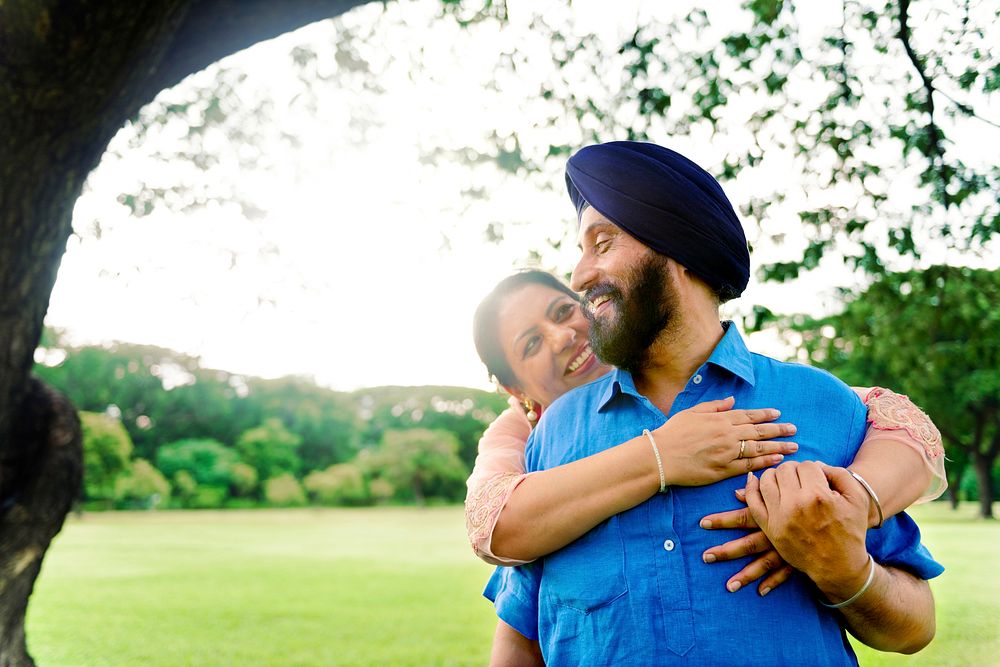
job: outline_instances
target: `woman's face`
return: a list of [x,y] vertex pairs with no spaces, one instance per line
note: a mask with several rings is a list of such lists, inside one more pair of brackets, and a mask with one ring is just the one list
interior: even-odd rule
[[528,284],[508,296],[498,312],[500,343],[519,386],[509,388],[522,397],[526,397],[546,406],[567,391],[599,377],[611,369],[599,361],[591,349],[588,339],[589,324],[581,312],[577,301],[563,292],[538,284]]

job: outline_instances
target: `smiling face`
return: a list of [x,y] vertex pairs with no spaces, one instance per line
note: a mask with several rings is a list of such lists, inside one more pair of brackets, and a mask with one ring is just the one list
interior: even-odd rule
[[573,274],[571,285],[574,290],[585,292],[582,302],[584,311],[591,322],[591,341],[598,356],[605,362],[630,371],[641,370],[650,347],[659,336],[677,324],[678,305],[679,301],[676,284],[676,264],[667,257],[654,252],[589,206],[582,214],[578,238],[582,256]]
[[588,338],[589,324],[581,312],[578,302],[565,293],[540,284],[527,284],[508,296],[498,310],[498,340],[518,384],[511,388],[519,397],[527,397],[546,406],[567,391],[599,377],[611,369],[601,363],[593,353]]

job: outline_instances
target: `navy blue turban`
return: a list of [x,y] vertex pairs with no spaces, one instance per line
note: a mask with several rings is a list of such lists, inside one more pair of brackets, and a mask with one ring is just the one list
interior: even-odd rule
[[651,249],[677,261],[707,283],[724,301],[739,296],[748,284],[750,268],[749,254],[745,234],[733,208],[718,182],[703,169],[675,151],[650,143],[620,141],[584,147],[569,159],[566,170],[567,189],[580,217],[587,204]]

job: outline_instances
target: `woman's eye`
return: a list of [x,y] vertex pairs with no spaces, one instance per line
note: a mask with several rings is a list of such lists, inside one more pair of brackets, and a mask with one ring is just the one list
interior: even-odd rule
[[558,308],[555,314],[555,322],[562,322],[566,320],[570,317],[577,306],[575,304],[565,303]]
[[532,355],[537,349],[540,342],[540,337],[536,336],[532,336],[526,343],[523,352],[522,357],[526,358]]

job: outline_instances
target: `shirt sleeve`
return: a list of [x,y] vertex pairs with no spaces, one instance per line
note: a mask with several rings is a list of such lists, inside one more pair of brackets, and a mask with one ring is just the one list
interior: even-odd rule
[[907,397],[880,387],[853,389],[867,406],[868,413],[867,420],[869,425],[865,438],[865,443],[896,442],[909,446],[921,457],[930,474],[929,486],[915,503],[927,502],[940,496],[948,487],[944,464],[945,460],[941,434],[930,418]]
[[536,641],[539,639],[538,628],[538,594],[542,567],[539,562],[516,567],[497,567],[482,594],[493,603],[498,617],[528,639]]
[[526,562],[497,556],[491,552],[492,535],[499,517],[514,490],[525,477],[525,443],[532,430],[523,412],[517,405],[513,405],[489,425],[479,442],[479,451],[473,471],[467,482],[468,491],[465,503],[466,526],[470,543],[476,555],[485,561],[495,565],[516,565]]
[[935,560],[927,548],[922,543],[919,529],[910,516],[903,512],[885,521],[881,529],[867,531],[866,545],[873,558],[882,565],[891,566],[908,571],[918,577],[924,579],[931,579],[938,576],[944,572],[944,567]]

